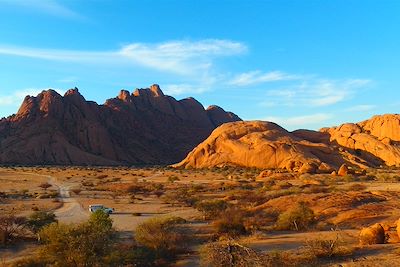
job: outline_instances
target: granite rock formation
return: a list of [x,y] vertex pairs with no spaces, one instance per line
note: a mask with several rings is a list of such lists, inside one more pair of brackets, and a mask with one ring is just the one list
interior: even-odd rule
[[239,121],[239,117],[216,106],[205,109],[199,102],[192,98],[177,100],[172,97],[164,95],[158,84],[146,89],[137,89],[132,93],[122,90],[116,98],[109,99],[102,105],[86,100],[79,92],[77,88],[67,91],[63,97],[54,90],[43,91],[37,97],[27,96],[16,114],[0,120],[0,164],[15,164],[100,165],[147,164],[169,164],[182,160],[188,152],[205,139],[217,127],[226,122]]

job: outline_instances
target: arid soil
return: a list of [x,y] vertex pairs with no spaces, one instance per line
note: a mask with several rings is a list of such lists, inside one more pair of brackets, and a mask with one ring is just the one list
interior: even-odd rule
[[[260,229],[240,238],[241,242],[259,251],[296,251],[304,247],[308,240],[340,237],[341,242],[355,251],[351,256],[326,260],[325,266],[388,266],[400,262],[400,245],[395,228],[396,222],[400,217],[400,170],[394,168],[378,169],[369,169],[364,176],[333,176],[329,174],[307,174],[271,173],[270,177],[260,176],[261,170],[235,168],[182,170],[163,167],[135,168],[49,167],[2,167],[0,171],[0,212],[26,216],[36,210],[53,211],[61,223],[76,223],[84,221],[89,217],[88,204],[101,204],[116,209],[111,216],[115,228],[126,238],[133,236],[137,225],[154,216],[178,216],[186,219],[193,229],[202,233],[206,236],[213,236],[212,226],[195,207],[169,197],[169,193],[185,188],[191,188],[191,195],[206,199],[222,199],[253,212],[262,211],[273,214],[279,214],[289,209],[300,201],[306,202],[316,215],[317,224],[305,231],[278,231],[273,228],[273,222],[265,222]],[[358,236],[361,228],[379,222],[387,228],[388,244],[365,246],[359,245]],[[35,243],[21,241],[10,247],[0,249],[0,259],[6,264],[25,255],[35,253]],[[180,266],[195,266],[200,263],[196,245],[191,253],[176,263]],[[47,182],[49,187],[45,189],[40,186]]]

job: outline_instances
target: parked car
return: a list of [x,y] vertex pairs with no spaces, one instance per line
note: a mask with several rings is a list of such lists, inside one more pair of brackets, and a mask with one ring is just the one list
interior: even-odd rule
[[104,205],[99,204],[95,204],[93,205],[89,205],[89,211],[92,213],[98,210],[102,210],[104,212],[108,214],[110,214],[114,212],[114,208],[109,208],[104,206]]

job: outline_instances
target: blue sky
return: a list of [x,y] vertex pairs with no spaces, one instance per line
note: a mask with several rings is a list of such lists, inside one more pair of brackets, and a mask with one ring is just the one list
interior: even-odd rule
[[87,99],[102,103],[108,98],[116,96],[121,88],[132,90],[159,83],[164,92],[178,99],[193,96],[205,105],[217,104],[247,120],[271,120],[289,129],[306,128],[316,129],[349,121],[361,121],[375,114],[398,113],[400,104],[399,76],[400,58],[400,1],[338,0],[263,0],[137,0],[0,0],[0,117],[15,114],[25,94],[35,95],[43,89],[54,88],[61,93],[76,86]]

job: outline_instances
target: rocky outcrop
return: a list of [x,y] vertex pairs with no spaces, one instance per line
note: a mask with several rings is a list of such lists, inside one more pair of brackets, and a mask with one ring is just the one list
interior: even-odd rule
[[[230,165],[268,169],[284,169],[290,171],[296,171],[300,173],[331,173],[335,175],[364,174],[356,169],[386,165],[400,165],[400,144],[397,130],[400,123],[400,115],[384,115],[374,117],[369,120],[358,123],[347,123],[337,127],[325,128],[319,131],[301,130],[289,132],[274,123],[258,121],[237,122],[225,124],[218,128],[202,143],[197,147],[181,162],[174,167],[200,168]],[[380,126],[383,131],[378,131]]]
[[196,168],[200,168],[229,165],[233,165],[266,169],[272,169],[276,168],[305,173],[313,173],[318,171],[321,165],[328,171],[332,170],[325,164],[321,164],[327,162],[333,166],[340,166],[344,161],[338,152],[327,144],[321,143],[314,143],[299,137],[289,132],[276,124],[270,122],[254,121],[248,122],[236,122],[224,124],[218,128],[202,143],[197,147],[181,162],[175,165],[175,167]]
[[371,163],[375,165],[385,164],[391,166],[400,166],[400,148],[399,144],[400,138],[400,115],[396,114],[385,114],[387,115],[375,116],[368,120],[358,123],[347,123],[337,127],[327,128],[320,130],[323,132],[328,134],[331,142],[348,149],[355,151],[358,156],[361,156]]
[[[123,89],[116,98],[108,99],[103,106],[90,101],[86,101],[77,88],[68,90],[63,97],[53,90],[44,91],[35,97],[27,96],[16,114],[0,121],[0,164],[44,164],[105,165],[136,164],[169,164],[182,160],[190,150],[206,138],[215,128],[224,123],[239,120],[237,116],[218,107],[205,109],[199,102],[192,98],[184,99],[178,101],[172,97],[164,95],[158,84],[146,89],[137,89],[132,93]],[[217,112],[209,111],[215,109],[219,110]]]

